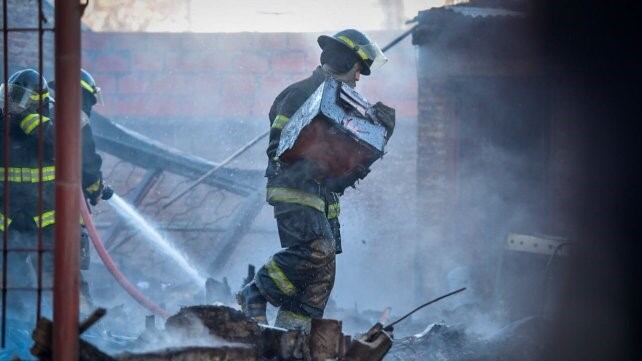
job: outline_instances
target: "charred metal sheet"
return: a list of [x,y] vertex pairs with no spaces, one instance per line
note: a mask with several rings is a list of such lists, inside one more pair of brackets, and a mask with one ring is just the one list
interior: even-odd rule
[[382,154],[384,150],[386,131],[384,127],[368,119],[366,113],[369,109],[370,105],[360,94],[334,79],[329,79],[322,83],[317,89],[295,113],[283,128],[277,153],[278,157],[294,147],[297,140],[303,129],[313,121],[317,116],[321,116],[332,124],[338,129],[358,141],[367,145]]
[[[148,169],[160,169],[189,178],[197,178],[217,165],[216,164],[199,157],[179,151],[120,125],[95,112],[92,115],[92,128],[98,149],[113,155],[137,166]],[[208,184],[242,196],[247,196],[254,193],[263,183],[263,173],[259,171],[224,168],[204,181]]]
[[566,247],[561,247],[567,242],[562,239],[545,238],[513,233],[508,235],[505,246],[506,250],[540,254],[547,255],[551,255],[555,254],[560,255],[566,255],[567,253]]

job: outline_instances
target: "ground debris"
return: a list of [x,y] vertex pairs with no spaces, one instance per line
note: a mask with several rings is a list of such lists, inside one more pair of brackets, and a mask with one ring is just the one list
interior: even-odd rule
[[248,343],[256,343],[261,336],[261,329],[257,323],[253,320],[246,318],[242,312],[225,306],[212,306],[204,305],[202,306],[192,306],[183,308],[176,314],[167,319],[165,327],[167,332],[175,332],[180,331],[187,334],[187,336],[195,336],[199,335],[203,326],[208,330],[210,334],[216,336],[229,342]]
[[117,361],[233,361],[253,361],[257,360],[256,352],[253,348],[233,347],[224,346],[215,348],[209,347],[189,347],[178,349],[168,349],[142,354],[125,354],[118,357]]
[[420,334],[396,340],[383,361],[507,361],[511,360],[530,361],[535,361],[546,341],[545,333],[550,322],[539,317],[528,317],[512,323],[488,336],[481,336],[467,332],[463,325],[455,326],[450,326],[443,323],[435,323],[430,325]]

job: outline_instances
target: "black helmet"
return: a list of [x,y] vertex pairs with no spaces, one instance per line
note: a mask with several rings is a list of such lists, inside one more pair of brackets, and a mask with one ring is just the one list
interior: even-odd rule
[[49,93],[49,88],[46,79],[33,69],[24,69],[13,74],[8,80],[8,86],[5,87],[5,84],[0,85],[0,105],[4,107],[5,90],[8,94],[9,104],[9,112],[21,112],[30,108],[37,109],[39,103],[48,106],[48,103],[53,100]]
[[97,103],[102,104],[102,98],[101,89],[97,86],[95,81],[93,77],[89,72],[84,69],[81,69],[81,73],[80,82],[83,95],[83,100],[88,97],[91,102],[90,107]]
[[371,71],[381,67],[387,60],[383,53],[376,43],[372,42],[366,35],[359,31],[354,29],[347,29],[337,33],[332,37],[325,35],[320,36],[317,41],[320,47],[325,50],[329,45],[338,45],[346,47],[355,53],[363,66],[360,74],[366,75],[370,75]]

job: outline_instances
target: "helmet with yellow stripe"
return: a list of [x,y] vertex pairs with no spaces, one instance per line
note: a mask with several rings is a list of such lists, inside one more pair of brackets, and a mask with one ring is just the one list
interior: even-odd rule
[[17,72],[9,77],[7,84],[0,85],[0,106],[4,109],[5,96],[8,100],[8,104],[7,111],[13,113],[18,113],[27,110],[37,111],[39,106],[42,106],[44,110],[49,108],[49,102],[53,102],[53,98],[50,96],[49,89],[46,79],[35,70],[31,69],[25,69]]
[[102,105],[103,103],[101,88],[97,86],[96,82],[93,77],[89,72],[84,69],[81,69],[81,73],[80,82],[82,94],[83,104],[83,110],[88,114],[90,114],[91,107],[97,103]]
[[353,53],[361,64],[361,74],[366,75],[370,75],[372,71],[378,69],[387,62],[387,59],[377,44],[371,41],[366,35],[359,31],[354,29],[347,29],[339,32],[332,36],[322,35],[317,40],[320,47],[325,51],[330,48],[347,49]]

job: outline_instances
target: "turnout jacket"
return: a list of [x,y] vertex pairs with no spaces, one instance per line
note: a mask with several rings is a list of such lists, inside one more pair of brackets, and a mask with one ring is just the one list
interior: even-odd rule
[[328,77],[327,73],[319,66],[314,71],[310,77],[290,85],[277,96],[269,112],[270,127],[271,125],[269,144],[267,150],[268,164],[265,176],[268,178],[267,187],[267,201],[275,207],[275,214],[280,214],[301,206],[309,207],[325,214],[329,220],[338,217],[340,212],[339,201],[339,195],[328,190],[323,183],[315,179],[316,167],[310,161],[300,160],[288,165],[275,158],[282,130],[291,117],[312,94]]

